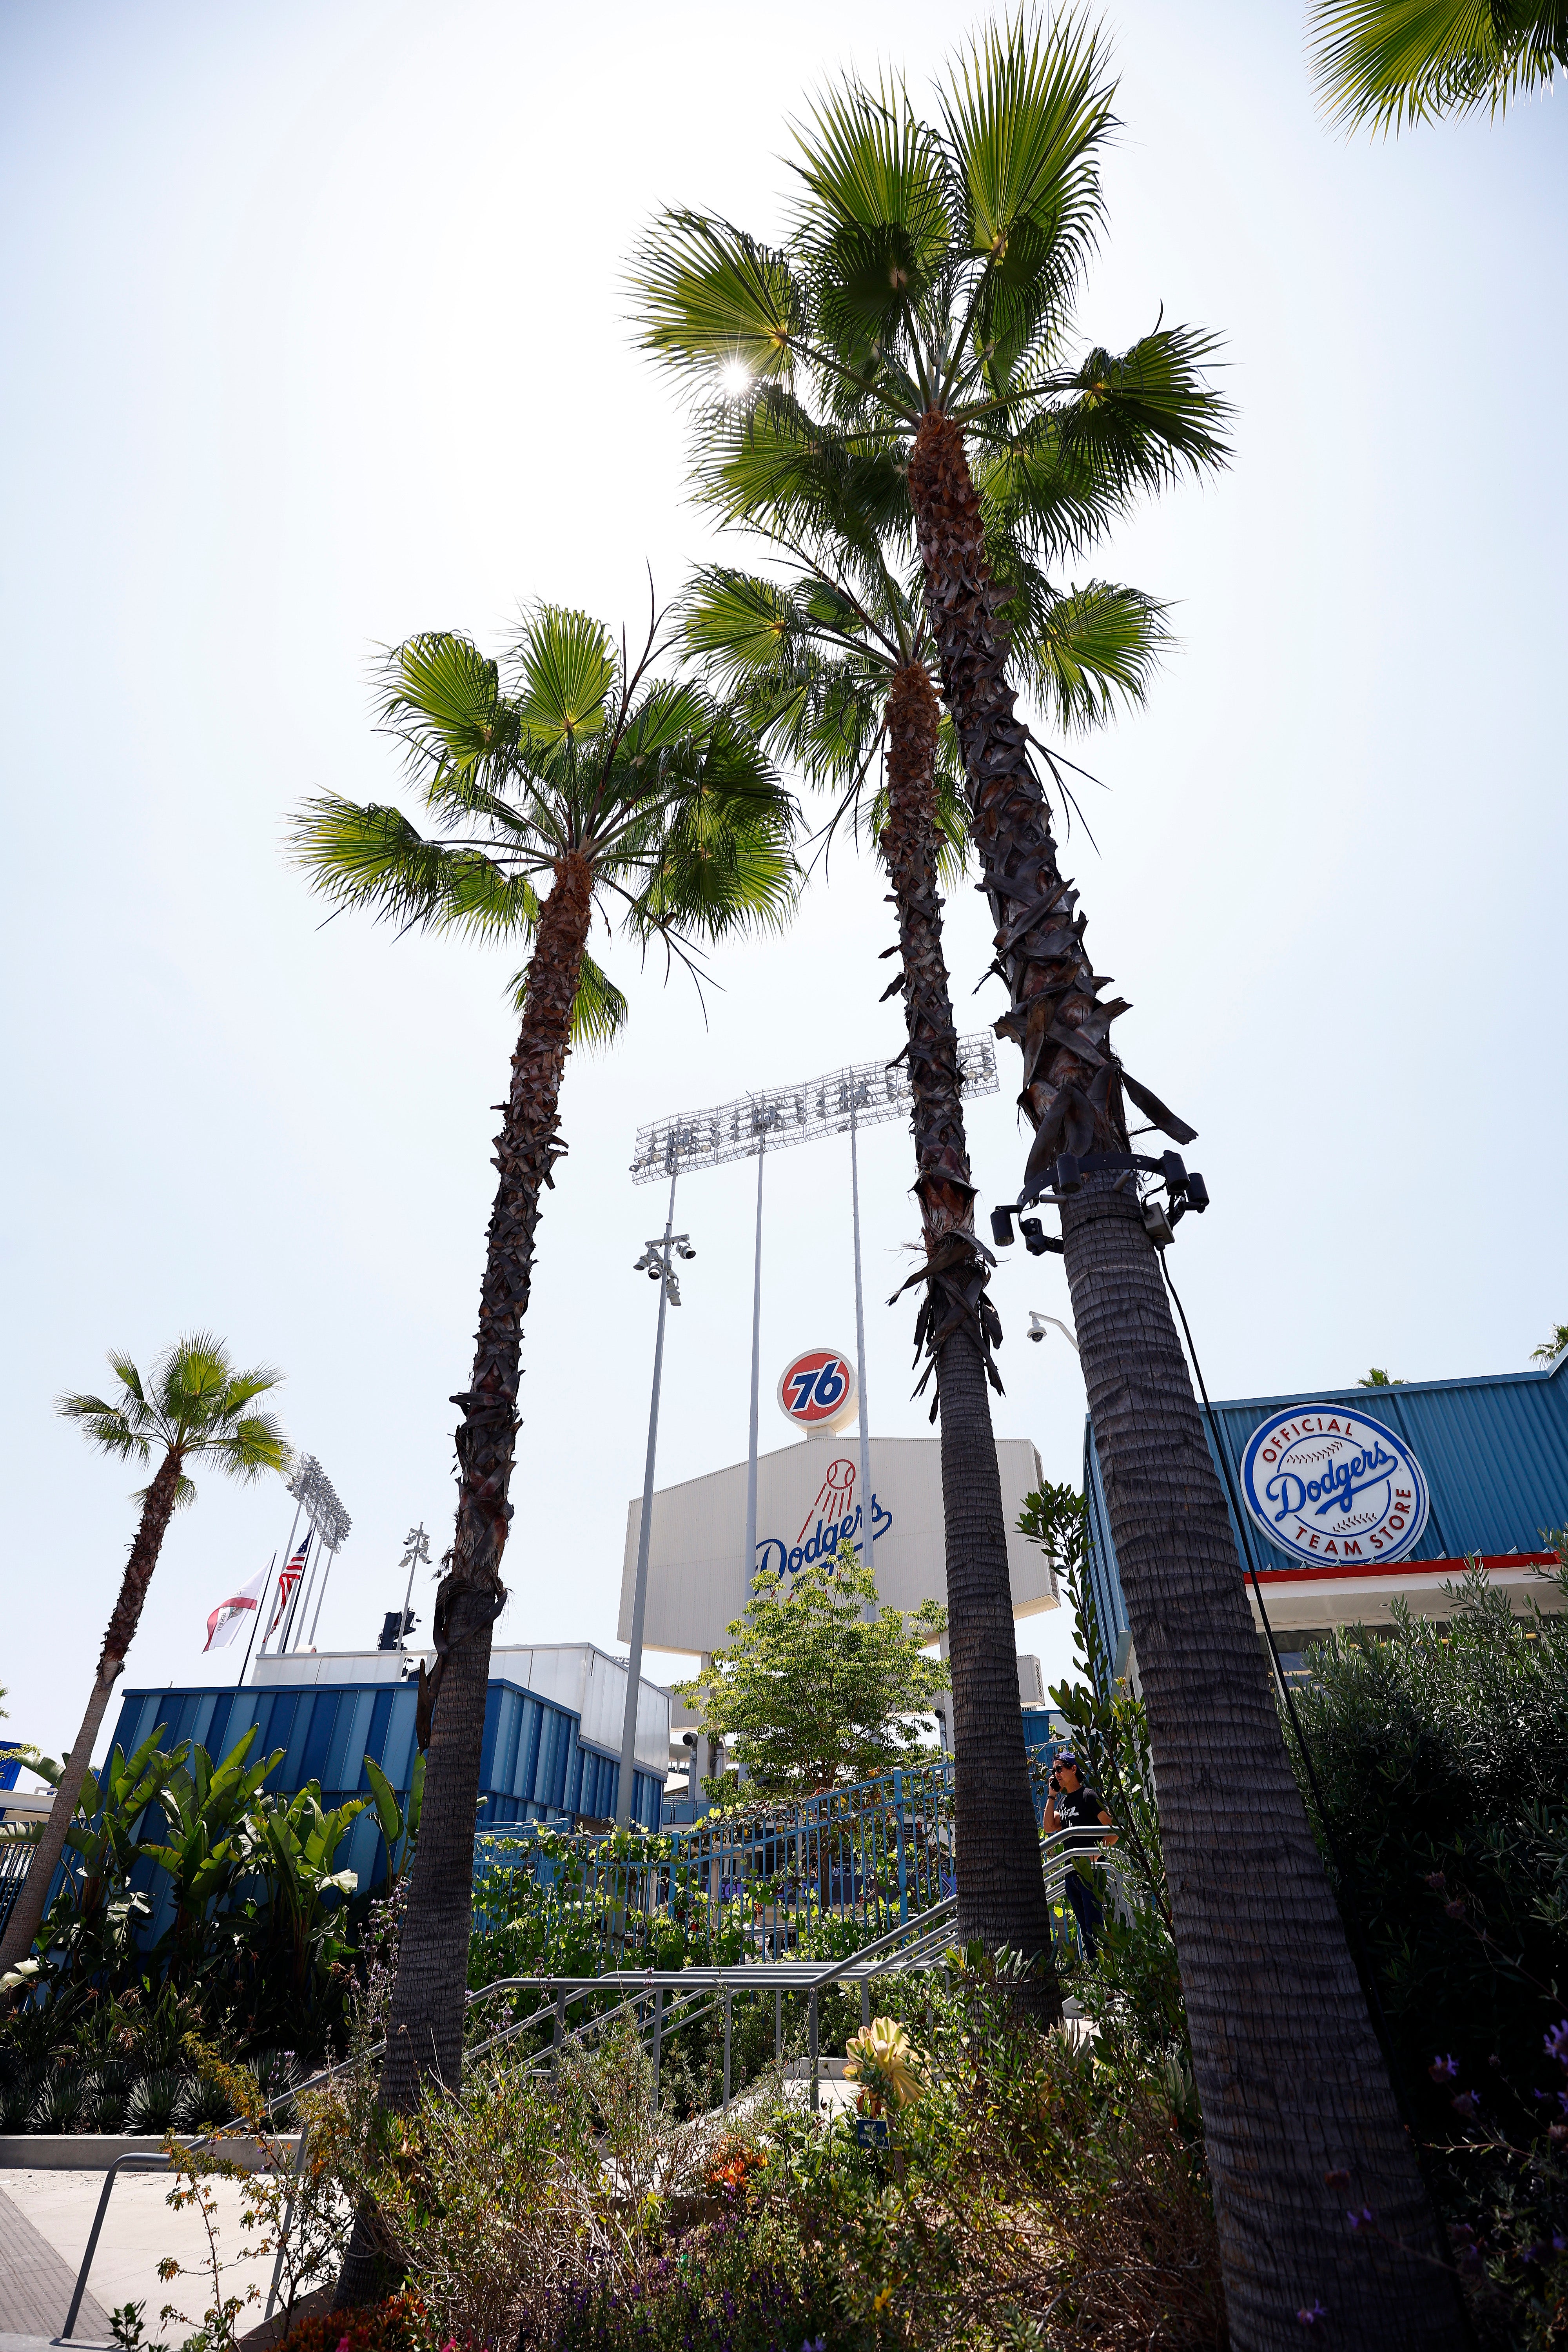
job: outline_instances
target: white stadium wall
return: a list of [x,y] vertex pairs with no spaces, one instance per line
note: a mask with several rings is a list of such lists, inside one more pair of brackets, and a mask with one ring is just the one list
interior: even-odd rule
[[[644,1641],[652,1648],[700,1657],[725,1645],[727,1627],[752,1597],[742,1558],[745,1544],[747,1465],[743,1462],[654,1494]],[[853,1433],[810,1437],[758,1458],[757,1566],[784,1570],[785,1584],[806,1560],[834,1550],[841,1528],[860,1548],[858,1448]],[[871,1439],[874,1568],[880,1599],[905,1610],[929,1598],[946,1604],[944,1531],[938,1439]],[[1058,1606],[1055,1581],[1039,1549],[1010,1531],[1008,1551],[1015,1619]],[[1043,1483],[1039,1456],[1028,1440],[996,1444],[1005,1522],[1013,1529],[1026,1494]],[[618,1636],[628,1641],[641,1514],[639,1496],[628,1504]]]

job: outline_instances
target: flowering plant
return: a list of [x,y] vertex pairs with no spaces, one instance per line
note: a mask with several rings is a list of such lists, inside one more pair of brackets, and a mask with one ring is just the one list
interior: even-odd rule
[[846,2078],[861,2084],[863,2095],[873,2115],[880,2115],[888,2105],[901,2108],[918,2102],[927,2088],[924,2059],[912,2046],[905,2028],[890,2017],[878,2017],[849,2040],[847,2051]]

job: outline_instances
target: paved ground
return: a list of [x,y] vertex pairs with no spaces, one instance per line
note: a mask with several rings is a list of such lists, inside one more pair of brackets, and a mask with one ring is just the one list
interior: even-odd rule
[[[74,2286],[75,2272],[6,2193],[0,2189],[0,2329],[24,2336],[48,2337],[55,2335],[63,2324]],[[84,2298],[77,2326],[83,2338],[107,2341],[110,2333],[107,2314],[91,2297]]]
[[[0,2333],[48,2338],[61,2328],[102,2187],[102,2172],[8,2169],[0,2178]],[[78,2341],[104,2343],[109,2339],[108,2312],[126,2301],[144,2302],[146,2332],[155,2342],[163,2332],[155,2324],[164,2302],[174,2301],[197,2323],[210,2298],[210,2288],[202,2278],[183,2277],[167,2285],[156,2276],[159,2260],[171,2255],[191,2267],[206,2260],[206,2234],[198,2213],[169,2210],[167,2177],[131,2174],[118,2178],[98,2246],[76,2335]],[[239,2226],[241,2183],[214,2181],[226,2251],[230,2253],[245,2241]],[[272,2268],[270,2261],[235,2263],[225,2274],[225,2294],[245,2294],[254,2282],[265,2299]]]

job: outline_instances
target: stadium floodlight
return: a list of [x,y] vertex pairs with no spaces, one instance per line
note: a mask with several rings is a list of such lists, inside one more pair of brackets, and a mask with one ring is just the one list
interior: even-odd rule
[[[296,1498],[296,1509],[288,1544],[283,1556],[286,1563],[292,1559],[300,1519],[302,1515],[316,1540],[316,1550],[307,1580],[294,1584],[279,1633],[277,1655],[283,1656],[293,1634],[296,1649],[323,1554],[327,1556],[310,1633],[312,1644],[334,1557],[353,1528],[351,1518],[317,1457],[307,1453],[298,1457],[287,1482],[287,1491]],[[263,1638],[260,1655],[265,1656],[271,1630]]]
[[[724,1105],[655,1121],[637,1130],[631,1172],[634,1183],[641,1184],[719,1165],[758,1153],[816,1140],[910,1115],[913,1095],[902,1059],[891,1064],[876,1062],[839,1068],[809,1082],[755,1091]],[[999,1090],[994,1037],[985,1032],[958,1040],[960,1085],[964,1095],[992,1094]]]

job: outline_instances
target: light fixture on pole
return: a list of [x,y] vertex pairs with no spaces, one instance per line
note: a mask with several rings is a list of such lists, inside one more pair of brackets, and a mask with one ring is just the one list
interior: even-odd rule
[[[870,1565],[872,1509],[869,1486],[868,1411],[861,1276],[858,1173],[858,1134],[863,1128],[911,1115],[912,1095],[902,1055],[892,1063],[874,1062],[836,1069],[808,1082],[754,1092],[724,1105],[656,1121],[637,1130],[631,1172],[636,1184],[673,1177],[676,1160],[689,1172],[754,1155],[758,1160],[753,1295],[752,1352],[745,1543],[739,1606],[743,1609],[751,1598],[755,1564],[763,1152],[849,1133],[860,1409],[862,1524],[866,1537],[865,1560]],[[981,1032],[957,1041],[959,1085],[965,1097],[996,1093],[999,1087],[994,1037]],[[643,1543],[647,1543],[648,1511],[644,1507]]]
[[1075,1337],[1067,1325],[1057,1317],[1030,1310],[1030,1327],[1027,1336],[1032,1341],[1044,1342],[1047,1326],[1053,1326],[1060,1331],[1076,1354],[1080,1354]]
[[627,1685],[616,1808],[616,1827],[629,1827],[632,1807],[650,1536],[667,1307],[681,1305],[675,1260],[691,1261],[696,1254],[689,1234],[673,1232],[673,1209],[679,1155],[678,1150],[671,1154],[670,1190],[664,1234],[647,1243],[633,1271],[647,1273],[660,1287],[645,1473],[627,1669]]

